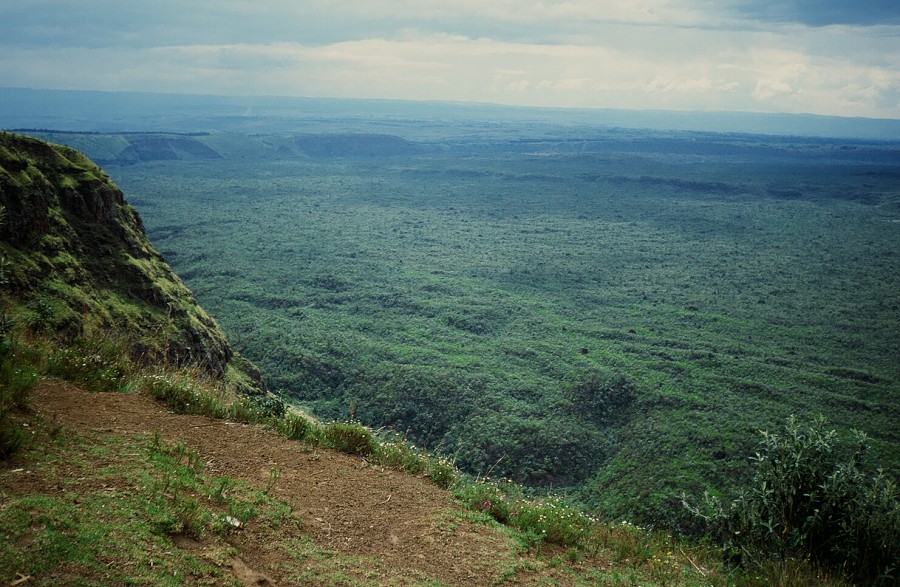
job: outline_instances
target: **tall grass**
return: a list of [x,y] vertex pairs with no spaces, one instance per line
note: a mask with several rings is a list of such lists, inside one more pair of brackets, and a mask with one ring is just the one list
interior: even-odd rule
[[127,391],[134,380],[134,376],[137,372],[137,367],[128,357],[128,344],[118,335],[101,334],[103,335],[85,335],[77,337],[68,344],[51,347],[46,358],[45,374],[74,383],[87,390],[96,392]]
[[7,328],[3,328],[0,332],[0,461],[8,458],[20,448],[25,440],[25,436],[20,425],[14,416],[15,412],[27,407],[30,400],[30,393],[37,380],[37,374],[32,366],[21,360],[19,353],[19,344]]

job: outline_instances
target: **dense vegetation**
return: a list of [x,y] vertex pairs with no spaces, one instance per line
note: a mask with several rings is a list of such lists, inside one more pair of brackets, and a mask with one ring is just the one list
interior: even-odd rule
[[[356,248],[338,254],[324,245],[319,251],[332,255],[332,267],[316,265],[305,286],[314,293],[303,306],[278,305],[295,293],[281,295],[236,287],[245,297],[225,297],[225,301],[246,303],[264,314],[283,310],[302,323],[310,317],[322,323],[332,308],[355,304],[333,323],[345,329],[324,338],[327,345],[310,347],[321,354],[308,356],[319,361],[329,358],[328,352],[378,348],[384,353],[376,357],[341,355],[331,362],[333,372],[316,371],[317,363],[310,359],[300,373],[286,376],[282,369],[280,382],[325,413],[352,420],[393,419],[394,428],[405,425],[411,436],[436,441],[439,449],[452,450],[456,461],[480,473],[507,470],[538,487],[552,483],[571,484],[585,501],[598,495],[619,512],[654,516],[654,522],[682,522],[686,527],[696,521],[687,514],[682,518],[667,485],[693,490],[692,483],[708,483],[713,477],[732,487],[739,479],[724,469],[692,469],[709,446],[685,447],[674,470],[695,473],[696,479],[664,480],[653,485],[654,476],[666,471],[659,459],[667,454],[634,453],[645,439],[633,437],[647,421],[661,423],[670,414],[674,417],[649,446],[669,448],[687,437],[689,443],[706,435],[719,444],[740,447],[750,433],[742,437],[739,429],[713,428],[715,408],[689,402],[691,387],[719,381],[699,367],[694,370],[683,367],[702,362],[697,349],[704,349],[712,360],[719,351],[689,337],[702,332],[686,316],[712,312],[712,322],[735,315],[756,334],[768,321],[757,324],[740,304],[719,306],[697,285],[698,292],[689,292],[691,304],[678,309],[656,301],[668,339],[680,331],[677,345],[659,345],[649,322],[641,326],[640,310],[629,315],[639,329],[630,327],[628,336],[613,336],[616,312],[627,312],[634,278],[623,262],[619,267],[622,282],[611,288],[607,276],[594,274],[617,257],[606,257],[562,229],[562,219],[575,222],[592,218],[597,224],[611,231],[611,223],[602,215],[616,213],[587,197],[596,207],[576,208],[576,217],[564,213],[565,207],[539,204],[546,198],[514,208],[510,219],[489,205],[486,210],[463,209],[468,226],[457,220],[457,203],[449,208],[432,201],[444,222],[421,233],[403,223],[418,209],[383,202],[391,194],[379,192],[375,205],[366,206],[350,197],[326,208],[330,217],[351,206],[360,206],[373,222],[349,221],[357,229],[377,229],[369,239],[346,238],[353,247],[369,246],[362,265],[371,260],[370,277],[392,267],[408,290],[375,280],[376,284],[400,297],[380,297],[361,283]],[[731,577],[713,576],[679,547],[680,556],[661,552],[673,543],[663,535],[649,535],[629,526],[602,524],[558,498],[529,499],[510,481],[492,481],[462,476],[447,460],[416,449],[385,431],[375,433],[353,421],[322,425],[286,412],[280,403],[241,398],[225,402],[226,390],[243,390],[226,376],[222,390],[200,381],[210,374],[204,361],[192,365],[192,371],[172,371],[165,351],[149,365],[146,356],[135,356],[133,333],[122,333],[130,315],[147,301],[143,295],[128,295],[106,313],[95,298],[102,286],[121,285],[116,278],[123,254],[147,255],[147,264],[170,283],[167,289],[187,292],[142,238],[140,221],[96,167],[80,181],[68,182],[69,172],[84,169],[77,153],[5,136],[3,201],[15,206],[12,227],[4,226],[3,255],[0,255],[3,327],[0,329],[0,457],[5,458],[25,445],[32,448],[22,432],[28,416],[23,411],[37,372],[75,382],[86,389],[146,392],[180,413],[206,414],[265,425],[295,440],[364,456],[370,462],[426,475],[440,487],[453,488],[458,499],[488,519],[496,520],[512,527],[525,544],[553,543],[568,548],[573,561],[590,552],[617,550],[620,562],[650,576],[653,582],[677,583],[696,572],[706,582],[729,582]],[[819,386],[802,399],[812,405],[801,408],[826,408],[880,437],[874,459],[868,458],[869,438],[856,432],[854,450],[840,452],[839,433],[825,429],[823,419],[802,430],[791,418],[783,434],[769,434],[756,458],[755,475],[736,503],[727,507],[715,496],[708,496],[705,511],[696,508],[731,553],[747,557],[751,574],[740,576],[743,581],[791,581],[792,572],[803,581],[823,576],[809,561],[854,574],[860,579],[889,580],[900,520],[892,469],[897,469],[891,399],[896,398],[890,334],[874,333],[864,339],[877,354],[886,348],[886,360],[860,361],[845,348],[843,361],[816,363],[795,347],[787,347],[800,361],[791,372],[819,374]],[[133,528],[156,537],[175,534],[199,535],[228,529],[215,523],[217,512],[180,498],[180,484],[171,503],[158,496],[153,527]],[[767,421],[758,415],[738,414],[738,406],[767,407],[764,418],[799,406],[786,402],[786,390],[767,380],[750,390],[758,393],[754,403],[745,397],[725,396],[733,405],[720,405],[740,425]],[[835,398],[827,383],[832,381],[855,382],[873,406],[886,412],[885,420],[862,421],[862,409],[838,411],[827,401]],[[877,198],[880,213],[856,209],[837,193],[808,207],[843,211],[845,220],[863,212],[889,226],[896,211],[896,195],[888,189],[866,198]],[[559,265],[537,272],[537,281],[517,274],[513,261],[521,261],[533,247],[517,243],[514,234],[550,234],[541,256]],[[652,494],[642,495],[626,483],[600,494],[597,483],[613,467],[644,463],[655,468],[635,478],[651,484]],[[65,564],[71,554],[81,561],[104,556],[77,542],[84,537],[77,532],[69,546],[60,546],[58,556],[33,560],[36,572],[44,572],[44,565]],[[82,242],[86,234],[114,234],[124,230],[129,236],[107,255],[92,256],[88,249],[97,243]],[[49,200],[50,227],[34,238],[34,230],[22,230],[22,218],[35,221],[35,198]],[[660,246],[652,237],[636,245],[626,239],[596,241],[629,254],[652,253]],[[729,360],[717,364],[736,369],[745,354],[758,371],[767,361],[760,361],[759,349],[774,352],[759,342],[752,352],[724,353]],[[14,502],[13,518],[3,520],[6,529],[20,537],[29,515],[19,510],[30,498]],[[526,344],[536,350],[523,358],[541,359],[532,369],[522,360],[517,371],[502,368],[503,360],[515,365],[510,351]],[[665,185],[688,191],[704,184],[684,179],[666,181],[642,174],[636,181],[642,185]],[[11,542],[5,542],[0,553],[4,566],[23,568],[26,560]],[[178,454],[174,467],[187,455],[190,468],[200,459],[183,448],[162,447],[157,437],[152,454]],[[430,249],[454,235],[464,263]],[[379,239],[380,215],[391,214],[399,236]],[[406,237],[418,242],[398,252],[410,255],[392,259],[379,240],[399,246]],[[508,448],[492,463],[472,456],[504,443]],[[790,333],[768,325],[769,345],[786,344]],[[642,293],[643,302],[669,292],[666,284],[641,284],[653,297]],[[725,328],[709,340],[724,345],[741,333]],[[731,193],[724,182],[714,184],[718,195],[725,190],[733,204],[754,194]],[[361,165],[373,171],[409,173],[409,166]],[[822,336],[829,332],[822,317],[810,316],[811,330]],[[195,482],[199,470],[187,472],[195,480],[183,487],[202,494],[208,482]],[[490,251],[474,251],[485,233],[496,239]],[[406,336],[407,355],[390,348],[395,336]],[[376,318],[397,320],[396,332],[377,328]],[[694,194],[692,204],[716,208],[717,200]],[[589,308],[590,296],[603,294],[607,308]],[[62,166],[35,166],[35,153]],[[602,238],[602,232],[589,230],[589,223],[578,224],[587,234],[581,237]],[[57,325],[74,321],[79,332],[57,331]],[[104,332],[90,328],[99,317],[112,327]],[[181,300],[188,315],[203,312],[188,300]],[[71,295],[84,300],[80,313],[69,305]],[[666,215],[665,198],[655,199],[656,213]],[[411,396],[420,402],[405,404],[406,412],[390,412]],[[889,466],[889,472],[872,475],[873,463]],[[426,223],[431,206],[423,205],[418,222]],[[497,273],[498,258],[511,263],[508,271]],[[130,520],[135,502],[119,504]],[[255,241],[238,241],[251,249],[265,243],[257,237]],[[780,190],[768,187],[768,198],[783,198]],[[648,261],[642,269],[651,275],[660,269]],[[175,335],[192,332],[190,323],[174,330]],[[896,318],[896,304],[879,317]],[[271,470],[269,488],[278,480],[278,469]],[[692,351],[674,368],[679,351]],[[349,341],[344,347],[331,346],[341,336]],[[454,295],[463,303],[458,308],[446,300]],[[694,254],[699,266],[706,258],[700,249]],[[598,438],[607,439],[605,450],[597,450]],[[518,328],[529,335],[524,341],[516,338]],[[825,342],[839,346],[845,339],[837,337]],[[661,355],[655,347],[664,346],[673,355]],[[607,178],[612,185],[622,185],[621,177]],[[792,364],[786,360],[770,363],[784,368]],[[678,239],[667,244],[678,255]],[[544,231],[532,232],[526,226],[543,226]],[[55,504],[43,502],[29,513]],[[441,158],[417,159],[432,165]],[[150,279],[149,287],[161,288],[160,282]],[[649,201],[642,221],[651,217]],[[596,470],[596,478],[577,484]],[[803,199],[803,193],[790,195],[790,200]],[[488,352],[499,352],[504,357],[496,360]],[[589,263],[595,254],[604,264]],[[650,497],[642,504],[632,497]],[[896,272],[881,281],[896,280]],[[101,239],[113,248],[112,238]],[[864,282],[870,289],[878,280]],[[177,225],[164,229],[178,233]]]
[[[733,487],[749,478],[748,462],[759,429],[772,429],[788,415],[825,415],[844,429],[855,427],[871,434],[873,459],[897,475],[897,328],[900,323],[897,145],[723,135],[673,135],[612,131],[532,129],[538,140],[524,138],[531,129],[466,129],[472,136],[442,139],[440,125],[415,128],[418,144],[369,135],[318,137],[208,135],[187,137],[100,135],[56,137],[126,163],[140,144],[147,164],[107,167],[143,215],[151,238],[246,355],[261,365],[270,383],[325,419],[354,416],[373,426],[387,426],[451,457],[470,472],[513,478],[534,486],[567,486],[606,516],[688,527],[678,504],[681,490],[698,495],[708,486]],[[198,157],[205,149],[184,146],[189,138],[222,157]],[[385,145],[396,147],[391,157],[375,157]]]
[[374,426],[387,426],[452,457],[466,470],[541,486],[570,487],[604,514],[672,524],[681,490],[698,494],[708,486],[731,487],[745,479],[758,428],[772,428],[789,415],[826,414],[832,421],[870,433],[876,459],[896,475],[898,459],[896,332],[900,323],[900,239],[895,146],[779,141],[769,146],[754,138],[613,136],[577,154],[572,144],[480,142],[430,145],[430,152],[386,158],[361,157],[358,145],[322,157],[161,163],[109,168],[145,218],[151,238],[247,355],[262,366],[271,384],[323,418],[357,417]]

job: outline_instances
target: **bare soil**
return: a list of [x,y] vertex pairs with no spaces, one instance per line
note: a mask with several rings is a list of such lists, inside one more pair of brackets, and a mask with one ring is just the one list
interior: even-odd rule
[[[371,558],[392,577],[404,577],[458,586],[485,585],[572,584],[571,570],[560,572],[528,553],[497,528],[464,518],[448,493],[435,487],[426,479],[373,465],[358,457],[322,449],[313,449],[259,427],[201,417],[173,414],[151,399],[140,395],[86,392],[74,386],[56,381],[41,381],[33,393],[32,408],[40,419],[81,433],[127,437],[158,432],[166,442],[181,442],[204,459],[207,473],[240,479],[260,489],[271,485],[271,495],[291,505],[302,534],[310,537],[317,547],[341,554]],[[299,564],[255,539],[252,524],[248,524],[234,543],[238,554],[230,559],[231,573],[245,585],[275,585],[298,572],[290,566]],[[180,537],[175,544],[185,550],[201,550],[204,543]],[[272,470],[277,467],[280,475],[272,485]]]

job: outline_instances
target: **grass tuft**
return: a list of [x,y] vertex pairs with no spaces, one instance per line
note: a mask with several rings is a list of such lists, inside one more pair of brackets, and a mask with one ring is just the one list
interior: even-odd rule
[[333,422],[325,425],[324,434],[328,446],[345,453],[366,456],[373,454],[378,450],[378,443],[371,430],[356,422]]
[[74,383],[89,391],[99,392],[120,391],[127,391],[136,369],[134,363],[129,360],[127,346],[123,341],[111,336],[88,336],[75,338],[69,345],[52,347],[47,356],[45,370],[46,374]]
[[28,407],[31,392],[37,380],[37,374],[33,367],[25,362],[21,355],[20,346],[8,330],[0,330],[0,461],[10,457],[22,447],[25,440],[25,435],[13,413]]

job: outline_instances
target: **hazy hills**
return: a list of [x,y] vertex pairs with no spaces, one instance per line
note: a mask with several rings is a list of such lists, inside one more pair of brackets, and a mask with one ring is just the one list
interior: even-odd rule
[[308,158],[392,158],[426,155],[453,157],[485,156],[562,155],[574,156],[623,153],[670,156],[709,157],[716,160],[825,161],[893,165],[900,165],[900,152],[893,143],[804,137],[773,137],[687,132],[672,133],[656,131],[603,130],[583,131],[561,136],[543,135],[527,138],[512,134],[500,136],[483,128],[464,138],[432,131],[429,136],[411,140],[395,135],[358,132],[339,133],[243,134],[219,132],[173,133],[147,132],[91,133],[33,129],[20,129],[20,131],[49,141],[62,143],[87,153],[100,165],[128,165],[158,161],[238,160],[242,161]]
[[467,136],[473,129],[509,132],[502,125],[530,126],[542,130],[565,127],[573,131],[589,128],[645,129],[792,136],[805,136],[878,140],[900,140],[900,121],[803,115],[753,113],[551,109],[523,108],[480,104],[244,96],[217,96],[0,88],[0,128],[42,128],[67,131],[92,132],[148,131],[185,132],[227,131],[248,134],[273,134],[307,132],[341,133],[350,130],[355,132],[399,134],[408,138],[426,135],[431,125],[440,125],[445,133],[449,127],[459,136]]

